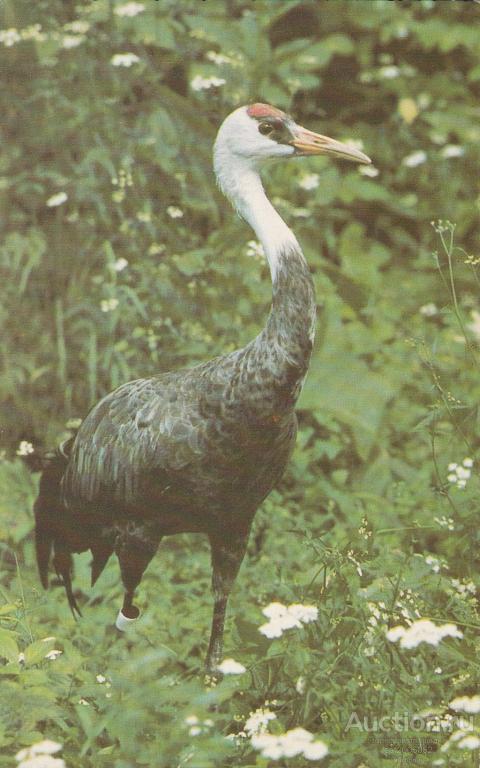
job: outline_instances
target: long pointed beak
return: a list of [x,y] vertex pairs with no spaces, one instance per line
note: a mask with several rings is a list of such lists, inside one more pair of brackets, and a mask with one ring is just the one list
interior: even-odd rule
[[296,150],[296,155],[327,155],[363,164],[371,164],[371,159],[361,151],[352,146],[313,132],[298,125],[292,132],[294,138],[289,142]]

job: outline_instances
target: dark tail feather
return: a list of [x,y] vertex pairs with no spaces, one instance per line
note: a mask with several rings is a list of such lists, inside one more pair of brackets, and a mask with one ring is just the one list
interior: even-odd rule
[[44,589],[48,589],[49,584],[48,575],[48,568],[53,547],[53,536],[48,526],[35,509],[36,518],[35,539],[36,556],[39,574],[42,585]]
[[113,551],[110,547],[104,546],[99,546],[91,549],[93,557],[91,565],[91,586],[93,587],[104,568]]
[[48,588],[48,568],[55,538],[55,533],[62,515],[62,507],[60,483],[67,464],[70,450],[73,443],[73,438],[64,442],[54,451],[46,454],[42,459],[43,469],[40,481],[39,494],[34,506],[35,520],[36,524],[35,531],[35,542],[37,562],[41,582],[44,588]]

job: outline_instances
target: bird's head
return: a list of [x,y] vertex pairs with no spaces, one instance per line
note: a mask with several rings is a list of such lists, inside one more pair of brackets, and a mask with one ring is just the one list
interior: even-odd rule
[[233,159],[238,158],[254,167],[267,158],[288,158],[309,155],[325,155],[364,164],[371,164],[370,158],[356,148],[323,135],[315,133],[300,126],[286,113],[270,105],[258,103],[238,108],[225,119],[219,130],[215,145],[215,157],[227,154]]

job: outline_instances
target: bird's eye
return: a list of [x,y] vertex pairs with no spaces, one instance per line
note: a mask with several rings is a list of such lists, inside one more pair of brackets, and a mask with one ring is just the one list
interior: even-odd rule
[[274,128],[270,123],[265,122],[261,122],[258,127],[259,132],[263,135],[267,136],[273,132]]

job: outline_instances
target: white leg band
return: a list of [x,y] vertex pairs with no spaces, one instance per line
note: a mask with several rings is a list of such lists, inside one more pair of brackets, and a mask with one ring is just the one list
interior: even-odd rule
[[115,625],[118,630],[122,632],[128,631],[132,626],[138,619],[138,615],[136,618],[129,618],[123,614],[122,610],[120,610],[117,616],[116,620]]

